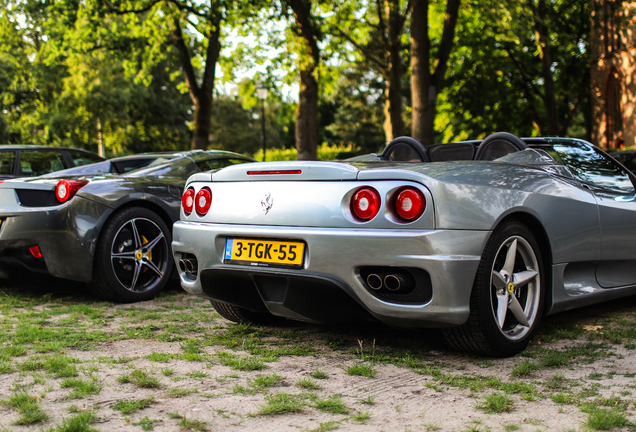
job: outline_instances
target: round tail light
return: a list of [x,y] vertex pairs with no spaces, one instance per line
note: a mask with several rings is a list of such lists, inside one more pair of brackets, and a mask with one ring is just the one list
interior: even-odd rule
[[212,195],[211,191],[208,187],[204,187],[197,192],[195,199],[195,208],[198,215],[202,216],[206,215],[210,208],[212,199]]
[[184,193],[182,197],[182,205],[184,212],[186,215],[190,215],[192,213],[194,205],[195,193],[194,188],[190,186]]
[[351,202],[351,210],[354,215],[361,220],[368,221],[374,218],[378,214],[381,203],[380,195],[374,188],[368,187],[361,188],[355,193]]
[[398,194],[395,203],[395,210],[400,217],[406,221],[410,222],[419,218],[423,213],[426,207],[426,201],[422,192],[414,188],[408,187],[401,190]]
[[63,203],[69,200],[76,194],[78,190],[90,182],[87,180],[65,180],[59,180],[55,188],[55,195],[57,200],[61,203]]

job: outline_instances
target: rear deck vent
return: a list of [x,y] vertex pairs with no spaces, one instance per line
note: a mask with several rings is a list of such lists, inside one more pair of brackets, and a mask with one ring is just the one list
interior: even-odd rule
[[21,205],[25,207],[42,207],[59,206],[61,203],[55,198],[55,191],[22,189],[17,189],[15,190]]

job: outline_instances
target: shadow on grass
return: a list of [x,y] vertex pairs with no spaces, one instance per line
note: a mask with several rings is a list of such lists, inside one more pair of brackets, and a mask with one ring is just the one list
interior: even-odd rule
[[[63,299],[68,301],[93,303],[104,301],[92,293],[87,283],[57,278],[41,274],[31,274],[16,280],[0,279],[0,294],[28,297],[35,299],[41,297],[52,300],[59,300]],[[168,295],[183,294],[184,292],[180,285],[178,280],[174,279],[169,281],[165,288],[159,295]]]

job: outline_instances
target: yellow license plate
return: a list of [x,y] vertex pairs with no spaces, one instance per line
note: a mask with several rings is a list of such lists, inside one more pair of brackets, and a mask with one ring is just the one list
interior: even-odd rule
[[226,241],[225,256],[225,263],[235,263],[259,266],[269,266],[267,265],[300,267],[303,265],[305,248],[305,242],[236,238],[228,238]]

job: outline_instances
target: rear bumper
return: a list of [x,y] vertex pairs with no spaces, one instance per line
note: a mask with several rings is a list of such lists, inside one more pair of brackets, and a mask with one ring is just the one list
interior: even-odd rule
[[[179,273],[182,286],[185,290],[196,295],[257,311],[268,311],[276,315],[293,319],[317,321],[332,321],[370,316],[395,327],[407,328],[452,326],[462,324],[468,319],[470,294],[482,251],[490,231],[430,230],[382,230],[281,227],[269,227],[221,224],[206,224],[180,221],[174,224],[172,249],[177,264],[185,253],[195,255],[198,265],[197,278],[190,277],[180,268]],[[255,267],[225,264],[223,260],[225,243],[228,236],[303,240],[307,245],[304,268],[291,270],[266,267]],[[402,302],[393,298],[382,298],[369,288],[361,274],[361,268],[374,266],[412,269],[415,275],[427,275],[433,293],[423,302]]]
[[[56,277],[86,282],[92,279],[93,258],[99,231],[105,220],[112,211],[109,207],[76,196],[68,203],[53,207],[21,207],[13,197],[13,190],[0,194],[0,267],[0,277],[7,277],[9,267],[22,267],[30,271],[49,274]],[[38,245],[43,258],[35,258],[29,252],[29,247]]]

